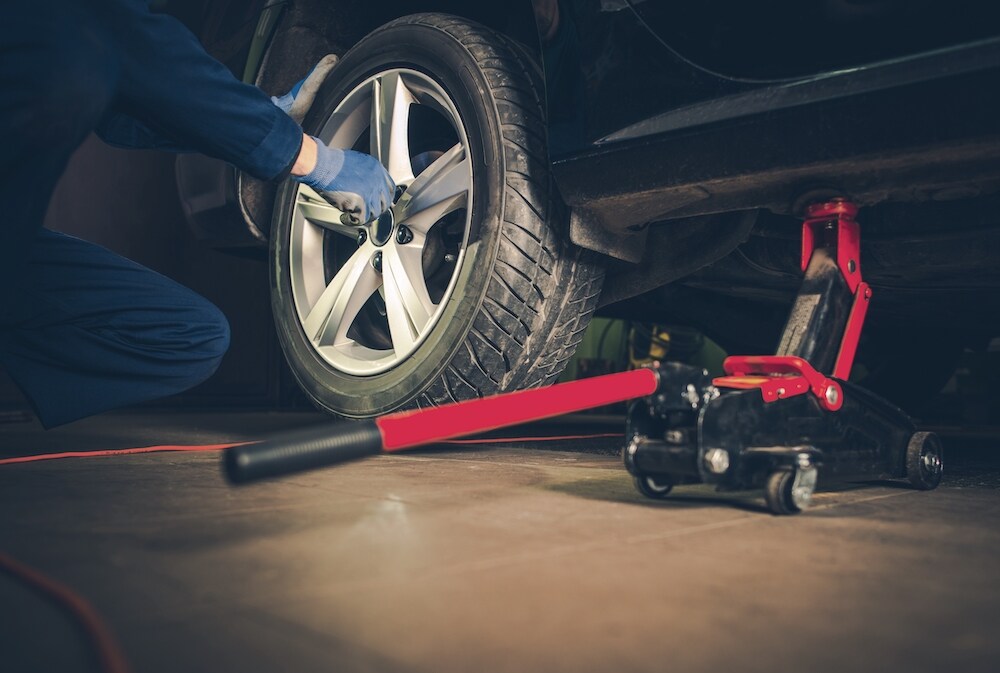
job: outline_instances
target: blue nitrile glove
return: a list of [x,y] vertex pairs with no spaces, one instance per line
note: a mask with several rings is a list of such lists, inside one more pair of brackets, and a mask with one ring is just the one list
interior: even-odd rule
[[370,155],[350,150],[343,150],[326,146],[321,140],[314,138],[317,145],[317,161],[313,171],[303,176],[293,176],[296,180],[312,187],[344,214],[340,217],[344,224],[358,225],[365,224],[379,217],[391,207],[395,191],[395,183],[381,163]]
[[289,92],[281,96],[275,96],[271,97],[272,102],[297,122],[301,123],[312,104],[320,87],[330,72],[338,62],[338,56],[331,54],[322,58],[312,69],[304,79],[295,84]]

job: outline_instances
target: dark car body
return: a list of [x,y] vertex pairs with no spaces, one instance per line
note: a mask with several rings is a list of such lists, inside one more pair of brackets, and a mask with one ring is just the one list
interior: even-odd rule
[[[252,7],[232,1],[244,23],[229,32],[230,64],[272,94],[288,89],[323,53],[342,53],[373,29],[398,16],[424,11],[447,12],[476,20],[508,36],[545,71],[551,169],[560,194],[569,208],[569,233],[574,243],[607,256],[608,274],[601,303],[610,313],[647,315],[697,324],[729,348],[771,350],[798,279],[799,216],[808,202],[843,195],[860,204],[865,273],[875,290],[874,331],[894,334],[922,323],[935,334],[963,329],[985,339],[998,326],[997,259],[996,192],[1000,184],[1000,27],[988,2],[924,0],[830,0],[747,3],[731,0],[678,3],[656,0],[544,0],[492,3],[319,0],[260,0]],[[187,212],[203,236],[225,246],[254,245],[267,237],[267,191],[244,190],[242,212],[252,224],[248,231],[236,214],[233,175],[226,169],[203,164],[180,169]],[[198,208],[191,192],[217,194],[210,208]],[[552,11],[559,12],[558,28],[551,26]],[[245,17],[258,17],[252,30]]]

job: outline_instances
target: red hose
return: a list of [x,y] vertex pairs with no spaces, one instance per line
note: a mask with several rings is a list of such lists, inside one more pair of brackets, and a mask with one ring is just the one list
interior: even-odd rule
[[106,673],[128,673],[130,669],[116,639],[95,610],[85,599],[68,587],[44,575],[40,572],[0,552],[0,570],[20,580],[73,615],[78,621],[95,648],[95,653],[102,669]]

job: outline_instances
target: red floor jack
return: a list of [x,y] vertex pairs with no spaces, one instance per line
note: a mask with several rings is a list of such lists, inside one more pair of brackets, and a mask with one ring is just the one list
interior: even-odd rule
[[727,375],[713,380],[705,369],[668,361],[632,371],[421,410],[396,413],[372,420],[315,428],[228,450],[223,463],[230,481],[238,483],[334,464],[385,452],[392,452],[631,399],[622,458],[640,493],[652,498],[663,498],[678,484],[709,483],[724,491],[763,488],[769,509],[776,514],[794,514],[809,506],[819,472],[838,481],[890,478],[907,479],[915,488],[927,490],[937,487],[943,468],[941,442],[934,433],[918,432],[906,413],[870,392],[847,382],[872,293],[861,277],[857,206],[841,199],[810,206],[803,228],[802,265],[804,280],[774,356],[732,356],[723,363]]

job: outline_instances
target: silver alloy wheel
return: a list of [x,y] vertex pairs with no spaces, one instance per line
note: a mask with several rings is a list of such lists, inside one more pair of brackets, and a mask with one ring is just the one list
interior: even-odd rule
[[[356,150],[368,135],[368,151],[380,160],[400,188],[390,213],[362,228],[341,224],[341,213],[307,185],[298,187],[293,208],[288,253],[293,302],[304,334],[318,354],[335,369],[351,375],[374,375],[387,371],[409,357],[433,330],[454,288],[463,263],[471,226],[474,175],[465,130],[454,104],[444,90],[426,74],[411,69],[392,69],[373,75],[354,88],[337,107],[317,136],[330,146]],[[449,123],[457,141],[452,146],[421,154],[422,163],[415,161],[410,142],[420,130],[412,128],[411,108],[424,105]],[[464,227],[455,242],[456,252],[448,255],[439,241],[444,218],[464,209]],[[345,260],[343,252],[349,245],[355,251]],[[364,313],[365,329],[361,329],[359,318]],[[433,292],[427,282],[434,273]]]

